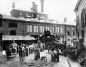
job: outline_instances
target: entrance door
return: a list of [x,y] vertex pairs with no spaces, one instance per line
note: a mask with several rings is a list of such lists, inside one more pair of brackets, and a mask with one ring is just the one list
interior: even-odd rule
[[0,33],[0,52],[2,49],[2,33]]
[[84,30],[81,31],[82,35],[82,40],[84,43]]

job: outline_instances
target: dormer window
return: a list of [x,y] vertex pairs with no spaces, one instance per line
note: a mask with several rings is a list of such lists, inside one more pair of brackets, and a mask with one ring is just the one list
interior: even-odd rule
[[34,17],[34,14],[32,14],[32,17]]
[[20,12],[20,16],[22,16],[22,12]]
[[26,14],[26,18],[31,18],[31,17],[27,12]]
[[36,16],[39,18],[39,15]]

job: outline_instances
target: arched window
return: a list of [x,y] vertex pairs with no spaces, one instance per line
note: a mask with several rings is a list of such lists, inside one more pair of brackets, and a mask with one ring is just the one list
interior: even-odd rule
[[82,27],[86,26],[86,9],[83,9],[81,15],[81,25]]

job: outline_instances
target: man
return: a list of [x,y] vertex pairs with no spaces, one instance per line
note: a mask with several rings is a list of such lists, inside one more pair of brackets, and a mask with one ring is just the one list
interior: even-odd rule
[[12,46],[13,44],[13,48],[15,51],[13,52],[17,53],[17,44],[14,40],[13,42]]

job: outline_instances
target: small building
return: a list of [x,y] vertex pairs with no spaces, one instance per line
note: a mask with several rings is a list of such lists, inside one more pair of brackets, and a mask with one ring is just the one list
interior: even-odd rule
[[27,11],[16,9],[14,9],[10,12],[12,17],[21,18],[26,18],[26,19],[30,18],[31,20],[31,18],[39,20],[47,20],[48,19],[48,15],[46,14],[41,13],[32,11]]

